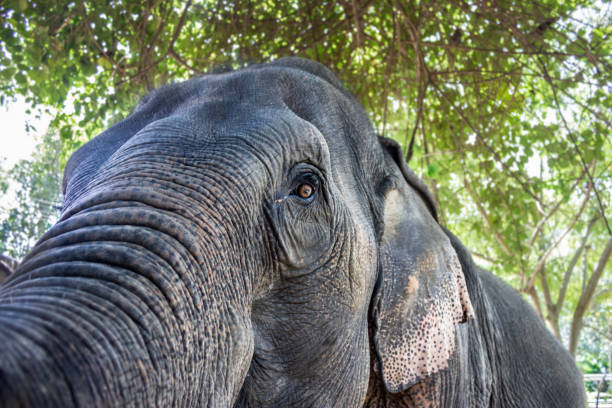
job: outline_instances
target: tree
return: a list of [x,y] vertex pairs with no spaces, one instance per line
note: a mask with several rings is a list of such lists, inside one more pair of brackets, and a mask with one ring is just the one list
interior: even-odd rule
[[[0,221],[0,254],[8,254],[11,258],[20,259],[28,253],[38,238],[52,226],[57,220],[62,201],[61,186],[61,172],[59,159],[62,146],[58,138],[51,133],[46,133],[39,145],[39,150],[35,152],[31,160],[21,160],[1,178],[5,180],[11,179],[16,183],[15,202],[10,208],[2,209]],[[5,181],[2,185],[2,192],[6,194],[10,184]],[[8,262],[12,269],[15,265]]]
[[[591,313],[584,320],[585,331],[587,335],[583,339],[580,344],[577,356],[581,361],[579,362],[589,370],[595,372],[605,372],[609,373],[612,366],[612,327],[609,323],[612,318],[612,308],[609,304],[606,308],[600,304],[593,308]],[[595,332],[589,335],[589,331]]]
[[597,1],[477,1],[425,2],[393,0],[366,0],[307,2],[246,1],[238,8],[230,1],[146,1],[76,2],[61,0],[50,2],[17,0],[0,7],[0,59],[0,88],[4,95],[21,94],[55,112],[65,159],[74,148],[126,114],[143,93],[161,84],[226,67],[237,67],[290,54],[313,58],[332,68],[368,110],[380,133],[401,141],[413,168],[425,178],[440,205],[442,222],[451,224],[480,260],[527,295],[558,337],[562,336],[560,316],[575,316],[569,338],[579,338],[583,321],[593,305],[600,307],[610,298],[595,295],[612,287],[607,246],[612,233],[609,220],[612,148],[609,130],[612,126],[611,93],[612,19],[608,5]]

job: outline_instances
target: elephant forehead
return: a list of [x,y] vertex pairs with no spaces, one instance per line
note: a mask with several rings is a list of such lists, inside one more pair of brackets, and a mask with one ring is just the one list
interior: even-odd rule
[[294,159],[296,155],[325,164],[329,163],[329,151],[326,139],[313,124],[301,118],[285,107],[254,105],[248,102],[228,99],[211,100],[205,98],[193,100],[178,111],[149,123],[133,135],[116,153],[122,154],[127,150],[142,149],[147,150],[163,148],[170,153],[180,152],[183,157],[204,157],[218,153],[226,148],[242,147],[242,151],[253,150],[276,159],[288,157]]
[[[293,134],[302,135],[303,122],[315,127],[323,140],[340,153],[347,148],[346,143],[362,145],[372,143],[375,139],[368,117],[356,100],[343,90],[320,77],[298,69],[268,65],[217,75],[207,75],[155,92],[138,112],[152,111],[154,115],[164,114],[163,111],[192,115],[192,120],[204,127],[217,127],[223,129],[240,127],[257,126],[262,122],[272,124],[284,121],[297,128]],[[176,102],[174,107],[167,108],[169,98]]]
[[71,158],[65,173],[65,192],[70,202],[82,194],[96,173],[125,162],[126,157],[148,159],[155,155],[167,164],[171,164],[162,157],[170,158],[174,164],[191,166],[195,163],[223,161],[225,168],[234,167],[249,175],[264,174],[260,181],[268,185],[270,178],[281,179],[289,167],[298,162],[305,161],[329,171],[344,196],[357,203],[362,193],[356,190],[352,168],[366,168],[365,163],[377,163],[361,156],[372,154],[376,149],[362,148],[361,133],[374,137],[365,113],[359,111],[359,105],[349,96],[327,81],[305,71],[283,67],[265,66],[257,69],[247,69],[219,75],[207,75],[184,82],[170,85],[154,91],[146,97],[132,115],[85,145]]
[[200,106],[205,105],[211,116],[217,116],[224,121],[231,120],[231,114],[236,107],[247,106],[250,112],[255,112],[261,109],[279,109],[283,108],[312,114],[325,113],[325,109],[347,97],[326,81],[303,71],[271,66],[257,67],[220,74],[208,74],[180,83],[171,84],[153,91],[143,99],[135,111],[134,115],[145,115],[151,118],[166,117],[195,105]]

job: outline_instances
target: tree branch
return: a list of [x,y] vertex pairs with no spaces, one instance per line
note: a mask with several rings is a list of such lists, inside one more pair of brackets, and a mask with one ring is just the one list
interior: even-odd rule
[[507,255],[512,257],[514,255],[504,241],[504,240],[500,233],[494,228],[490,219],[487,213],[480,202],[471,189],[469,184],[466,178],[464,178],[464,186],[470,197],[477,207],[478,211],[485,220],[489,228],[493,233],[496,240],[500,245],[503,250]]
[[[541,231],[544,225],[550,218],[560,207],[564,200],[562,199],[558,201],[555,205],[545,216],[541,218],[531,236],[529,242],[529,246],[533,245],[537,237]],[[569,190],[569,194],[572,194],[575,189],[584,178],[585,174],[584,168],[581,174],[570,188]],[[591,163],[593,164],[596,162],[594,161]]]
[[531,298],[538,316],[544,320],[545,320],[539,298],[535,289],[535,288],[532,287],[529,291],[526,292],[530,297]]
[[490,151],[507,173],[519,183],[525,192],[529,195],[544,208],[545,206],[539,197],[533,193],[525,183],[511,170],[507,166],[496,151],[489,145],[481,134],[472,124],[467,118],[464,113],[451,102],[448,99],[445,94],[435,82],[431,81],[431,85],[437,90],[439,94],[459,116],[463,123],[465,123],[474,133],[479,141]]
[[[417,112],[406,155],[406,161],[409,162],[412,156],[415,138],[419,125],[423,119],[423,105],[430,80],[430,77],[423,53],[419,45],[420,41],[420,34],[417,27],[412,22],[408,14],[401,3],[397,3],[397,7],[402,13],[404,17],[403,21],[407,32],[412,41],[413,49],[415,56],[415,71],[417,86]],[[406,145],[408,135],[407,133],[403,144]]]
[[[125,79],[117,82],[115,85],[117,86],[129,81],[133,80],[143,74],[147,73],[165,59],[168,55],[172,55],[180,64],[185,66],[189,68],[185,61],[180,57],[176,58],[178,54],[173,53],[173,46],[180,33],[180,30],[184,24],[187,11],[191,4],[193,0],[189,0],[185,6],[173,33],[173,36],[167,49],[165,54],[161,56],[152,62],[140,67],[136,73]],[[163,26],[167,25],[165,21],[162,25]]]
[[597,199],[597,200],[601,214],[607,229],[610,236],[612,236],[612,230],[609,224],[597,189],[584,157],[577,144],[576,139],[565,118],[561,110],[561,107],[558,98],[556,88],[548,74],[548,71],[545,64],[541,60],[540,58],[537,59],[543,71],[546,80],[551,88],[557,111],[563,123],[569,137],[580,160],[583,167],[587,174],[591,184],[593,185],[593,190]]
[[363,40],[363,31],[362,27],[360,23],[360,17],[361,13],[358,12],[358,9],[355,0],[351,0],[352,14],[355,26],[357,45],[358,47],[362,47],[364,45]]
[[594,299],[607,294],[612,293],[612,288],[604,288],[606,289],[602,289],[596,292],[593,297]]
[[[390,79],[392,70],[392,65],[395,59],[395,54],[394,49],[391,44],[387,49],[385,73],[385,82],[383,95],[384,103],[383,120],[383,124],[382,135],[385,136],[386,132],[388,109],[388,105],[389,103],[388,99],[390,83]],[[396,26],[397,25],[393,24],[393,29],[391,43],[395,42],[396,35]]]
[[541,286],[544,297],[546,309],[546,315],[542,316],[548,321],[552,328],[554,334],[557,339],[561,340],[561,336],[560,332],[558,315],[556,312],[552,299],[550,288],[548,284],[545,267],[542,267],[538,274],[540,279]]
[[64,20],[60,26],[54,31],[54,35],[57,35],[63,28],[67,26],[74,17],[76,14],[77,10],[76,6]]
[[599,218],[599,214],[598,214],[592,218],[587,226],[587,230],[582,239],[579,248],[575,252],[565,273],[563,279],[557,300],[555,303],[554,308],[556,312],[560,311],[563,304],[569,283],[571,277],[575,266],[579,259],[581,254],[585,247],[593,227]]
[[545,268],[544,266],[540,269],[539,273],[540,281],[542,287],[542,291],[544,296],[545,301],[547,310],[549,311],[553,310],[554,306],[552,299],[550,290],[546,276]]
[[169,53],[173,48],[175,43],[178,38],[180,31],[184,24],[187,12],[190,7],[192,3],[192,0],[188,0],[184,7],[176,27],[175,28],[169,45],[167,49]]
[[[522,49],[513,50],[497,49],[493,48],[473,47],[459,44],[439,42],[423,41],[418,41],[418,46],[448,49],[455,49],[465,51],[474,51],[486,53],[490,53],[504,55],[516,55],[547,56],[570,57],[576,57],[578,58],[587,56],[585,54],[573,54],[560,52],[534,51],[530,51]],[[413,44],[415,41],[404,41],[408,44]]]
[[205,73],[206,72],[200,70],[189,64],[173,49],[172,48],[169,52],[169,56],[170,54],[179,64],[193,72],[200,75]]
[[596,326],[585,323],[584,326],[585,327],[590,329],[594,331],[599,335],[612,342],[612,336],[609,335],[609,334],[602,331]]
[[100,53],[100,55],[110,62],[115,69],[118,69],[116,61],[110,56],[109,56],[107,52],[97,40],[92,30],[91,29],[86,10],[84,5],[80,4],[78,8],[81,16],[84,22],[84,26],[90,37],[92,41],[98,49]]
[[483,254],[482,254],[472,251],[469,252],[475,257],[483,260],[488,262],[492,264],[496,264],[497,262],[497,261],[490,257]]
[[605,267],[612,253],[612,235],[608,240],[606,245],[600,256],[597,264],[589,279],[584,291],[579,300],[573,315],[570,336],[570,345],[569,350],[574,357],[576,352],[581,329],[583,325],[583,318],[590,305],[598,283],[605,269]]
[[525,286],[525,290],[533,287],[536,277],[541,268],[543,267],[545,262],[552,252],[562,241],[565,237],[573,228],[575,224],[581,215],[590,197],[590,192],[592,188],[592,184],[589,184],[587,192],[583,201],[578,211],[572,220],[569,226],[557,240],[546,251],[540,258],[531,276]]

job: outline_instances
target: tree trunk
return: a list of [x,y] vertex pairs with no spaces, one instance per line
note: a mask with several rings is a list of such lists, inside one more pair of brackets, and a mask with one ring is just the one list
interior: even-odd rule
[[573,316],[570,335],[569,350],[571,354],[575,357],[581,330],[583,326],[583,318],[589,308],[598,283],[604,271],[607,262],[612,254],[612,237],[610,237],[604,249],[601,254],[597,264],[579,300]]

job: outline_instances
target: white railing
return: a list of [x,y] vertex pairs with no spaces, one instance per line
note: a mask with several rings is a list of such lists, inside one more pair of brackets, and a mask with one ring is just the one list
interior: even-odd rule
[[[612,408],[612,376],[608,373],[602,373],[600,374],[585,374],[584,377],[585,384],[590,382],[590,385],[594,386],[596,391],[587,393],[588,408]],[[605,386],[604,382],[607,383],[607,389]]]

